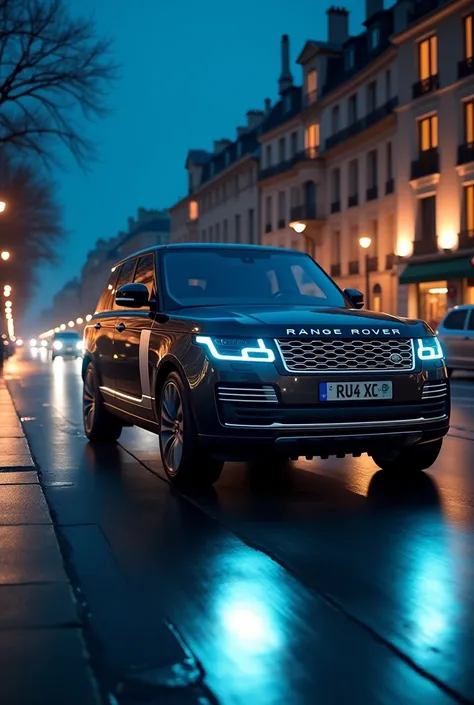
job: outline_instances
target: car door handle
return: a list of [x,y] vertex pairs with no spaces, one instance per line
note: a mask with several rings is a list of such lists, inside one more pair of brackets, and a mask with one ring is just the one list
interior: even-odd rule
[[122,332],[125,328],[126,327],[124,323],[118,323],[115,327],[117,331]]
[[101,329],[102,326],[101,323],[100,324],[99,322],[95,324],[94,327],[96,329]]

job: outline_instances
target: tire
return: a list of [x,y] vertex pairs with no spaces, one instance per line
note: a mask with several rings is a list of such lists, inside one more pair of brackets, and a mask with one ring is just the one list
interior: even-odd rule
[[160,426],[159,433],[161,458],[166,475],[174,484],[185,487],[200,487],[212,485],[220,476],[223,466],[223,462],[212,459],[200,445],[188,394],[178,373],[172,371],[165,380],[160,396],[158,413]]
[[374,462],[383,470],[401,474],[421,472],[430,468],[436,461],[440,453],[442,446],[442,439],[436,441],[420,445],[413,446],[403,450],[397,458],[388,460],[383,458],[383,456],[373,455]]
[[93,363],[89,363],[84,376],[83,397],[83,417],[84,429],[86,436],[91,443],[100,443],[115,442],[120,437],[123,427],[121,421],[107,410],[100,392],[95,369]]

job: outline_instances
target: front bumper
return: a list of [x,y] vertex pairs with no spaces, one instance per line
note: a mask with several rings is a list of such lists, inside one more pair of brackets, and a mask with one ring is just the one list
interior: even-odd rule
[[[437,361],[412,373],[349,373],[343,377],[345,382],[390,381],[393,386],[393,400],[374,402],[320,402],[319,388],[320,382],[338,382],[342,378],[331,374],[297,375],[283,374],[272,365],[245,363],[209,365],[199,384],[191,387],[191,400],[201,443],[209,448],[213,454],[229,459],[246,458],[250,455],[275,451],[291,457],[306,456],[320,457],[368,454],[394,451],[406,446],[433,441],[446,435],[449,429],[450,409],[449,383],[443,362]],[[252,400],[256,390],[263,390]]]

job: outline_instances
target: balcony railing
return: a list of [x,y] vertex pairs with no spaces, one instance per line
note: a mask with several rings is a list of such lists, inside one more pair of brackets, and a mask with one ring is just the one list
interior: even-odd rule
[[340,200],[338,200],[331,203],[331,212],[332,214],[340,212],[341,208],[341,204]]
[[341,275],[341,265],[339,264],[331,264],[330,267],[330,273],[331,277],[340,277]]
[[437,148],[433,148],[428,150],[420,152],[417,160],[412,161],[411,168],[411,179],[413,180],[434,174],[439,173],[439,153]]
[[289,159],[280,162],[264,169],[259,172],[259,180],[263,180],[286,172],[294,167],[298,162],[316,159],[319,155],[319,148],[315,147],[310,147],[295,154]]
[[471,75],[474,73],[474,57],[466,57],[458,63],[458,78],[461,79]]
[[385,194],[388,195],[394,193],[395,187],[395,182],[393,177],[386,181],[385,188]]
[[349,208],[357,206],[359,202],[358,194],[353,194],[348,197],[348,206]]
[[466,230],[460,232],[458,236],[458,249],[470,249],[474,248],[474,230]]
[[398,98],[393,98],[380,107],[368,114],[364,117],[352,123],[352,124],[326,139],[325,144],[325,150],[330,149],[355,136],[392,114],[398,103]]
[[366,200],[369,201],[376,200],[378,196],[378,189],[377,184],[373,186],[369,187],[366,192]]
[[359,273],[359,262],[360,261],[356,260],[354,261],[350,261],[348,264],[349,275],[354,275]]
[[389,270],[393,269],[394,265],[396,264],[397,258],[395,254],[394,253],[390,253],[386,255],[385,270]]
[[265,233],[271,233],[272,231],[272,225],[271,223],[267,223],[265,226]]
[[278,229],[282,230],[283,229],[285,228],[286,224],[285,219],[281,218],[278,221]]
[[438,90],[439,86],[439,74],[435,74],[419,81],[413,84],[412,89],[412,94],[413,100],[431,92]]
[[313,91],[309,91],[305,93],[304,98],[304,104],[306,107],[315,103],[316,103],[317,99],[317,91],[315,90]]
[[437,240],[435,234],[430,238],[426,237],[426,238],[419,240],[415,240],[413,243],[413,255],[424,255],[433,254],[438,251]]
[[460,165],[466,164],[474,161],[474,142],[465,143],[458,146],[458,155],[457,164]]
[[369,272],[376,272],[378,269],[378,257],[376,256],[372,256],[367,259],[367,267]]
[[317,217],[317,211],[315,203],[310,203],[292,207],[290,211],[290,217],[292,222],[300,221],[315,220]]

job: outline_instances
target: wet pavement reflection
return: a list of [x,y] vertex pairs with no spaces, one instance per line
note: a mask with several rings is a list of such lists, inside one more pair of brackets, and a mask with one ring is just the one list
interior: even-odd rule
[[[124,581],[132,587],[137,603],[129,609],[147,613],[151,624],[161,614],[172,621],[204,668],[206,684],[220,703],[344,703],[474,702],[474,681],[470,653],[474,623],[474,460],[474,380],[463,377],[453,380],[455,430],[447,439],[441,455],[430,473],[409,477],[383,474],[366,456],[358,459],[300,461],[271,467],[229,464],[214,489],[185,496],[165,482],[154,435],[135,429],[125,429],[119,445],[100,450],[87,445],[80,425],[80,363],[18,359],[6,372],[34,452],[41,467],[42,481],[54,515],[79,556],[79,535],[93,537],[96,526]],[[104,614],[110,609],[105,598],[94,596]]]

